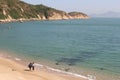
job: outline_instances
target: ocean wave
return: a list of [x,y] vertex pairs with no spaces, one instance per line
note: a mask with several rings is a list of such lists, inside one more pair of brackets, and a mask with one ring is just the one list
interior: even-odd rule
[[14,59],[17,61],[21,61],[21,59],[16,57]]
[[61,70],[50,67],[46,66],[36,63],[35,62],[34,66],[48,69],[49,70],[61,73],[71,75],[82,78],[89,80],[96,80],[96,77],[92,75],[89,74],[86,76],[75,73],[63,71]]

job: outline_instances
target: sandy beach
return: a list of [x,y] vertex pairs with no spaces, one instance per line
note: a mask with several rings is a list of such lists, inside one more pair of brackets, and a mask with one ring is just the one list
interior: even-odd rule
[[0,57],[0,80],[88,80],[86,79],[85,79],[78,77],[66,74],[61,74],[45,70],[44,68],[43,70],[41,69],[42,70],[29,71],[30,70],[26,67],[28,66],[24,66],[12,60]]

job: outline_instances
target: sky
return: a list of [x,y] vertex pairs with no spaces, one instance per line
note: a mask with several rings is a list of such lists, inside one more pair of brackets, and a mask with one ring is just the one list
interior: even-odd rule
[[68,12],[76,11],[81,12],[83,12],[89,14],[99,14],[112,11],[113,12],[120,12],[120,0],[22,0],[22,1],[32,4],[43,4],[47,6],[61,10]]

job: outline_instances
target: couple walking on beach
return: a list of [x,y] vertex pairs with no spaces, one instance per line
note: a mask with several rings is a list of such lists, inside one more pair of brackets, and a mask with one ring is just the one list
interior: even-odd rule
[[33,70],[34,70],[34,61],[33,63],[29,63],[29,65],[28,66],[30,71]]

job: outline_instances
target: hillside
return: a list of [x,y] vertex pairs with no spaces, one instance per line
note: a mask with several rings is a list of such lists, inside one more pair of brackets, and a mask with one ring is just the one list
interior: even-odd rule
[[70,16],[76,19],[83,19],[89,17],[87,15],[81,12],[72,12],[68,13]]
[[7,21],[22,20],[30,19],[33,20],[54,20],[69,19],[79,19],[83,18],[81,19],[85,18],[85,19],[89,17],[85,14],[84,13],[74,14],[74,16],[70,14],[72,13],[67,13],[63,11],[54,9],[55,8],[48,7],[41,4],[42,5],[35,5],[29,4],[19,0],[0,0],[0,21]]

